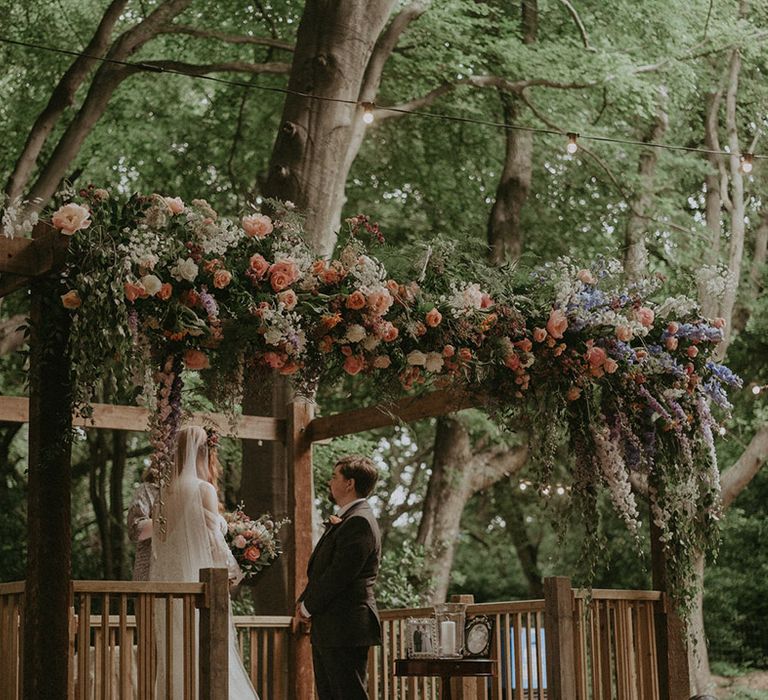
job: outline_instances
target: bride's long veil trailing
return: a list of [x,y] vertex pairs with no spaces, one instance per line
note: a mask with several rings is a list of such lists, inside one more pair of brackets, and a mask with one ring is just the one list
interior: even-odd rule
[[[211,504],[207,508],[203,489],[212,489],[206,477],[208,473],[207,436],[203,428],[191,427],[180,430],[176,456],[177,473],[171,478],[170,485],[161,495],[165,519],[165,532],[155,532],[152,539],[153,554],[150,566],[150,581],[198,582],[200,568],[227,567],[228,548],[219,525],[222,519]],[[165,601],[156,602],[154,624],[157,643],[156,697],[160,700],[180,700],[184,697],[185,673],[183,662],[184,616],[181,601],[177,599],[169,616]],[[239,700],[258,699],[246,672],[239,654],[230,604],[229,617],[229,696]],[[190,671],[194,680],[195,696],[199,689],[197,674],[198,641],[197,636],[199,615],[194,611],[194,630],[187,632],[194,635],[195,658]],[[172,634],[171,663],[168,664],[166,632],[170,628]],[[172,693],[168,692],[169,679],[172,683]]]
[[[152,540],[152,556],[150,568],[150,580],[195,582],[199,580],[199,569],[214,566],[198,469],[198,462],[207,461],[206,432],[201,428],[180,431],[176,457],[178,473],[172,476],[170,484],[161,495],[165,520],[165,532],[155,531]],[[182,698],[184,689],[183,646],[184,627],[181,600],[174,600],[172,615],[168,616],[165,601],[158,601],[155,606],[155,629],[157,644],[157,698]],[[170,666],[167,657],[166,631],[171,621],[172,657]],[[196,659],[194,665],[195,688],[198,688]],[[167,691],[168,676],[173,683],[170,696]],[[195,611],[195,635],[198,625],[198,613]]]

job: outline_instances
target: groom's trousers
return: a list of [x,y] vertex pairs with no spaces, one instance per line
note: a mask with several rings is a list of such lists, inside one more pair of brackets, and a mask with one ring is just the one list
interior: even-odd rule
[[313,645],[313,660],[315,681],[319,700],[368,700],[367,685],[367,666],[369,647],[365,646],[349,647],[320,647]]

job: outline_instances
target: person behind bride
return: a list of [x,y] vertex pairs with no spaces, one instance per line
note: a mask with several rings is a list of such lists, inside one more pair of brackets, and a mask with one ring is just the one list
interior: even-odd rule
[[[219,500],[214,471],[209,468],[209,451],[206,431],[200,427],[193,426],[180,429],[177,438],[175,464],[169,485],[161,495],[165,524],[164,533],[156,526],[152,536],[152,555],[150,564],[149,581],[198,582],[200,568],[228,568],[230,585],[237,585],[242,578],[242,573],[225,540],[226,523],[219,513]],[[165,653],[165,603],[159,600],[155,614],[158,657],[156,685],[156,697],[160,700],[174,700],[183,696],[183,622],[180,601],[173,605],[173,641],[172,668],[167,668]],[[229,696],[231,700],[259,700],[244,667],[238,650],[230,603],[229,616]],[[166,680],[169,673],[172,679],[173,698],[166,698]]]

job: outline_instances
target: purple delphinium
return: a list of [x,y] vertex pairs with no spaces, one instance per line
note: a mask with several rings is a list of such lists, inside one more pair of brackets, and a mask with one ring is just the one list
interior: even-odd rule
[[212,295],[208,292],[206,287],[202,287],[199,293],[200,301],[207,314],[209,319],[214,319],[218,317],[219,310],[217,302]]

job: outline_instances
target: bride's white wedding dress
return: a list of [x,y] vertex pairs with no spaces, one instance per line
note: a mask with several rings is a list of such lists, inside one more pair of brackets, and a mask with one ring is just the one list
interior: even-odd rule
[[[164,539],[158,532],[152,539],[153,552],[150,567],[150,581],[199,582],[199,569],[215,567],[229,568],[231,579],[240,580],[242,574],[224,539],[226,524],[218,512],[218,501],[215,487],[197,476],[196,459],[198,446],[192,438],[188,441],[182,472],[173,479],[163,496],[166,525],[166,533]],[[155,608],[155,630],[157,641],[157,662],[156,697],[160,700],[182,700],[184,691],[183,648],[183,615],[181,601],[177,599],[173,606],[172,631],[173,644],[172,663],[169,670],[166,658],[166,614],[164,601],[157,601]],[[229,616],[229,696],[231,700],[259,700],[246,672],[239,653],[230,603]],[[166,679],[169,672],[172,676],[173,690],[172,697],[166,697]],[[195,665],[195,688],[199,690],[196,660]],[[195,660],[199,659],[197,637],[195,643]],[[198,613],[195,611],[195,633],[198,628]]]

